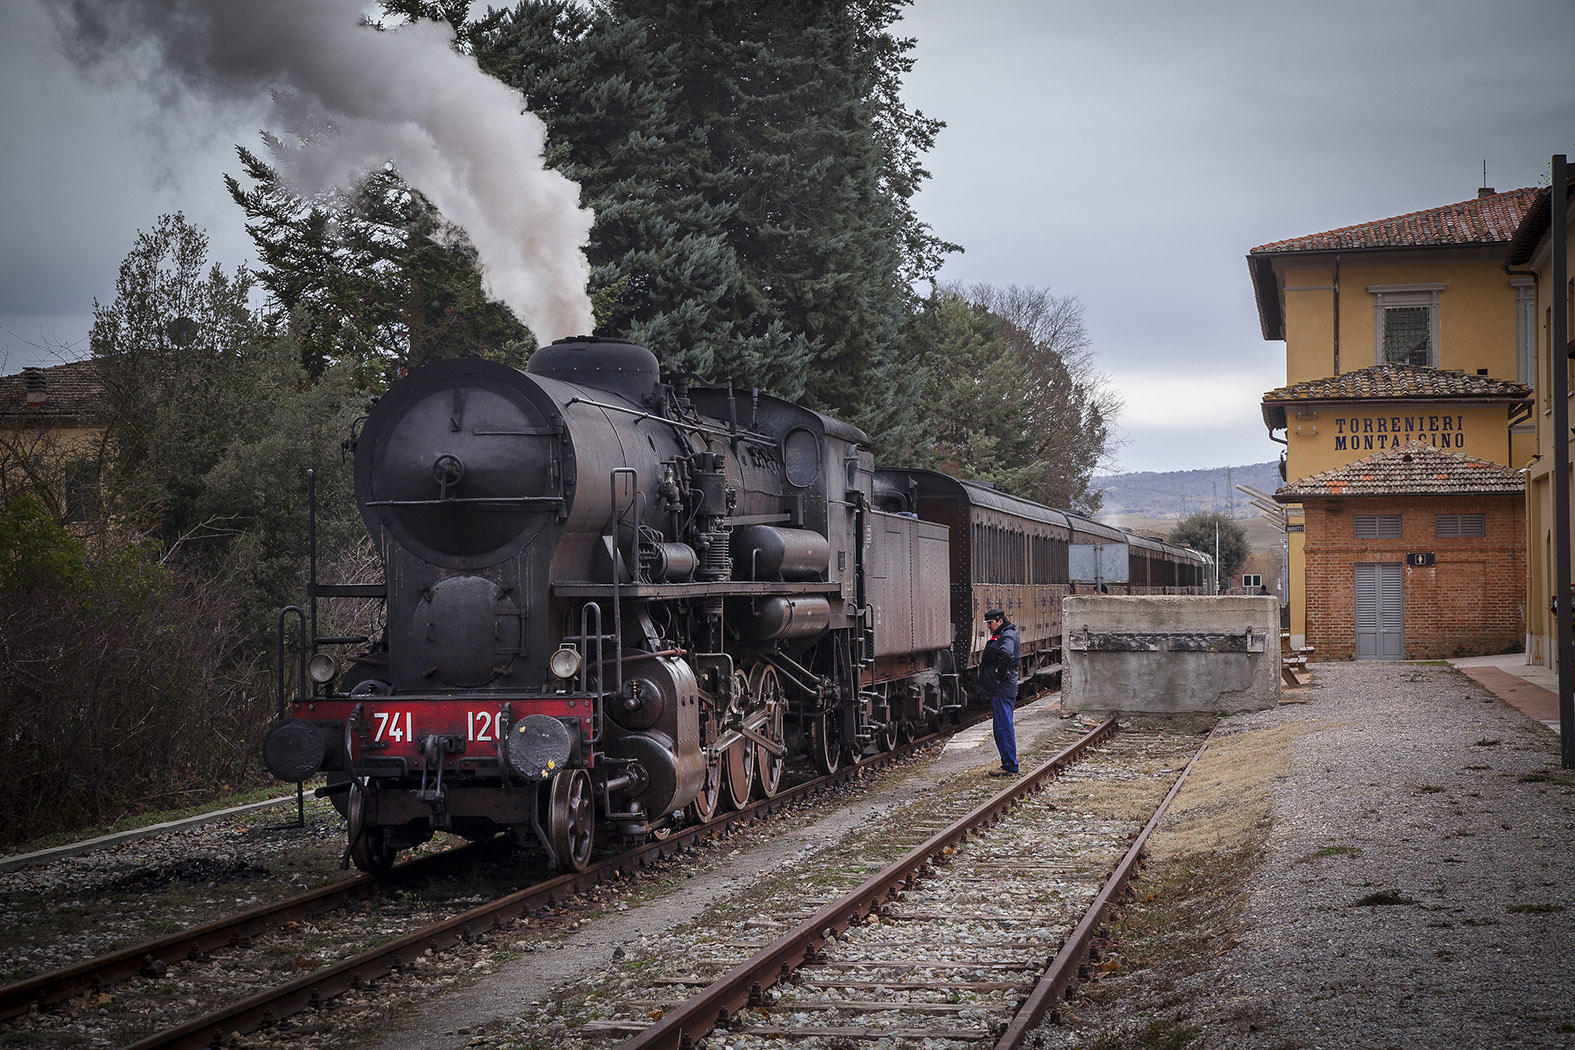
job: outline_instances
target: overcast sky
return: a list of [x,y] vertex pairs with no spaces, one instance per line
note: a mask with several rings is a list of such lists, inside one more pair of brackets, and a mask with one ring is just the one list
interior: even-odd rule
[[[1570,0],[1328,0],[1316,5],[1253,0],[917,0],[899,30],[917,39],[909,103],[948,123],[927,163],[934,177],[918,200],[919,213],[939,235],[968,249],[945,266],[942,279],[1032,285],[1079,297],[1098,360],[1126,401],[1116,470],[1194,469],[1277,459],[1258,410],[1262,392],[1284,383],[1284,344],[1262,340],[1244,256],[1255,245],[1470,199],[1483,181],[1499,190],[1546,184],[1551,153],[1575,153],[1575,3]],[[220,109],[188,98],[153,100],[133,86],[91,83],[60,55],[40,0],[6,0],[0,9],[0,342],[6,371],[86,355],[93,300],[110,301],[118,262],[161,212],[179,210],[209,232],[213,257],[229,268],[252,257],[239,210],[224,194],[222,173],[238,171],[233,145],[258,146],[268,100]]]

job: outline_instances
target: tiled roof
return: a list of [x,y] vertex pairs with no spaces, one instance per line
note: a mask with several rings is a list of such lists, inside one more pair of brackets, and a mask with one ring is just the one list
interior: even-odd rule
[[1281,503],[1298,502],[1306,498],[1352,496],[1403,495],[1497,494],[1524,492],[1525,482],[1522,473],[1501,464],[1476,458],[1418,441],[1377,453],[1350,463],[1302,478],[1277,490],[1274,497]]
[[1531,396],[1531,390],[1521,383],[1458,371],[1398,363],[1386,363],[1348,372],[1338,376],[1312,380],[1275,389],[1264,394],[1263,401],[1303,401],[1414,399],[1439,398],[1502,398],[1512,400],[1524,400]]
[[56,424],[87,419],[97,415],[103,408],[104,389],[99,372],[99,363],[92,358],[45,368],[29,368],[17,373],[0,377],[0,417],[13,426],[19,417],[32,421],[48,421]]
[[[1504,265],[1509,268],[1521,267],[1530,262],[1551,227],[1551,187],[1538,190],[1533,201],[1509,245],[1506,250]],[[1568,178],[1567,183],[1567,197],[1575,198],[1575,178]]]
[[1523,188],[1399,216],[1261,245],[1250,250],[1253,255],[1293,252],[1493,244],[1508,243],[1538,194],[1536,188]]

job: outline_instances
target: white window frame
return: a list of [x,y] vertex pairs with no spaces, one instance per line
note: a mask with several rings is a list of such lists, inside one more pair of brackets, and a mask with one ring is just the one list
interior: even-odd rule
[[1374,364],[1384,364],[1384,329],[1386,312],[1391,309],[1427,308],[1429,321],[1429,367],[1438,367],[1441,360],[1439,313],[1440,296],[1446,285],[1442,283],[1414,283],[1387,285],[1369,285],[1366,290],[1374,296]]
[[1530,277],[1512,277],[1509,282],[1516,292],[1516,319],[1517,375],[1518,381],[1530,387],[1535,387],[1536,311],[1535,285]]

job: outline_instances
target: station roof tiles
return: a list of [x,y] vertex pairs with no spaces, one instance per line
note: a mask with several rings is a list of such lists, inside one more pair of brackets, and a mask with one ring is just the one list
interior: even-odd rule
[[1522,188],[1379,220],[1265,244],[1251,249],[1253,255],[1319,251],[1501,244],[1509,242],[1537,196],[1537,188]]
[[1501,464],[1473,457],[1418,441],[1398,446],[1298,480],[1277,490],[1274,498],[1283,503],[1304,501],[1308,498],[1411,495],[1474,495],[1523,493],[1526,481],[1520,472]]
[[1266,392],[1261,400],[1264,423],[1274,430],[1285,426],[1286,405],[1297,403],[1450,400],[1501,400],[1507,402],[1524,402],[1532,396],[1530,388],[1518,382],[1462,372],[1408,364],[1385,363],[1330,377],[1293,384]]
[[[1504,263],[1505,267],[1521,267],[1529,263],[1551,228],[1552,203],[1550,186],[1538,190],[1522,222],[1506,251]],[[1567,194],[1575,194],[1575,177],[1567,180]]]

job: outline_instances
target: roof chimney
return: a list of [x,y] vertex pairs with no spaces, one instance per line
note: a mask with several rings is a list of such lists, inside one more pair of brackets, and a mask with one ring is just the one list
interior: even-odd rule
[[34,367],[27,367],[22,370],[23,382],[25,393],[25,403],[28,408],[41,408],[47,399],[47,376],[42,368]]
[[1495,195],[1495,189],[1491,187],[1479,187],[1477,195],[1479,199]]

